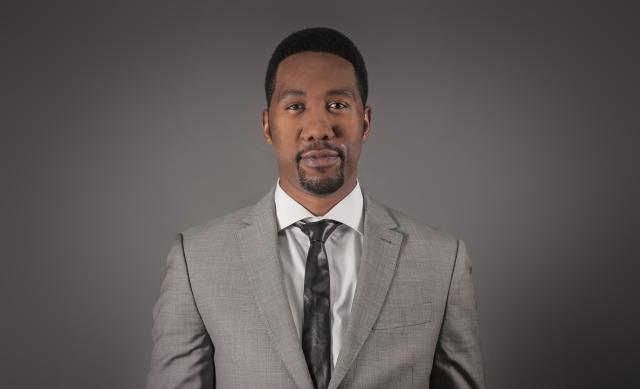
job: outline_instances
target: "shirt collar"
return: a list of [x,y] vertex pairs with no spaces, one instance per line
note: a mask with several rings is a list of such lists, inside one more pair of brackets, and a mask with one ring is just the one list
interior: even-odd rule
[[274,196],[278,226],[278,231],[282,230],[294,223],[300,220],[311,221],[311,222],[325,219],[332,219],[348,226],[362,235],[363,233],[363,195],[358,181],[356,181],[356,185],[350,193],[332,208],[324,216],[315,216],[300,204],[288,195],[280,186],[280,179],[278,178]]

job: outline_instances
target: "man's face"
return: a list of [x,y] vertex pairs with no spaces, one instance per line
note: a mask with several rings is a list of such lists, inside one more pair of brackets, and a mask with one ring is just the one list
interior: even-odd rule
[[276,75],[274,91],[269,108],[263,112],[263,132],[268,144],[272,144],[278,161],[281,181],[286,180],[285,184],[316,196],[330,195],[347,183],[351,187],[355,184],[358,162],[362,144],[368,138],[371,112],[370,107],[364,107],[358,91],[354,69],[349,61],[331,53],[303,52],[288,57],[279,64]]

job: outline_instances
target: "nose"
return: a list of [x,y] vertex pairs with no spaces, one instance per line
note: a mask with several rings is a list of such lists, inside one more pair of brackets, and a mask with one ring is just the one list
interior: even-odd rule
[[333,128],[333,124],[327,112],[322,112],[319,110],[313,110],[317,112],[307,112],[305,116],[306,116],[301,133],[301,137],[306,141],[328,140],[333,139],[336,135]]

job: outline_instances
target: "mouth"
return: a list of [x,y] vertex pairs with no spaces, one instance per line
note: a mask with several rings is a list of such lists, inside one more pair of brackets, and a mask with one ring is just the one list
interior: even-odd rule
[[305,156],[300,159],[301,164],[305,165],[306,167],[313,168],[324,168],[329,167],[336,164],[342,160],[337,154],[325,154],[323,155]]
[[306,152],[301,155],[301,158],[323,158],[328,157],[339,156],[338,152],[330,149],[324,149],[320,150],[311,150]]
[[308,168],[322,170],[338,164],[343,160],[343,153],[339,148],[326,145],[324,148],[314,148],[298,155],[298,163]]

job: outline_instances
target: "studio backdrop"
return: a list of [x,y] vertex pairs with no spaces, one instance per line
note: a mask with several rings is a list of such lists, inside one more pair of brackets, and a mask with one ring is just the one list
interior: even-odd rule
[[372,198],[465,241],[473,264],[487,385],[491,388],[637,388],[640,354],[638,295],[639,178],[637,13],[629,6],[575,2],[362,2],[40,2],[4,4],[1,12],[2,248],[0,386],[7,388],[143,388],[150,361],[152,312],[165,271],[165,259],[173,237],[184,229],[256,202],[276,183],[277,167],[273,153],[262,137],[260,121],[265,102],[263,84],[268,59],[277,42],[291,32],[304,27],[329,26],[344,32],[361,48],[369,73],[372,131],[362,155],[358,180]]

